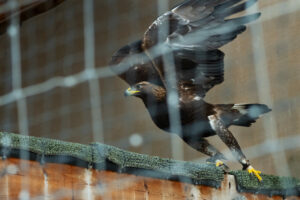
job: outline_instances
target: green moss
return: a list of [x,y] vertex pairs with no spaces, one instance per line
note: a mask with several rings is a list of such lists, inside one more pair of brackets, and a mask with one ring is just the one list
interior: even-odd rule
[[158,158],[160,157],[146,155],[125,151],[118,148],[105,145],[98,143],[93,143],[94,153],[94,164],[103,163],[102,159],[106,159],[110,162],[118,165],[120,171],[127,172],[139,173],[139,172],[143,173],[142,175],[146,174],[150,176],[159,177],[166,179],[181,179],[192,182],[200,183],[205,184],[205,182],[212,186],[219,187],[224,175],[223,176],[223,171],[213,165],[190,163],[192,162],[177,161],[168,159]]
[[76,143],[64,142],[56,140],[47,139],[43,139],[42,143],[43,145],[43,152],[45,156],[56,155],[70,156],[83,160],[87,162],[93,162],[92,154],[92,150],[90,146]]
[[88,162],[92,162],[92,152],[90,146],[80,144],[76,143],[65,142],[57,140],[44,138],[40,138],[32,136],[25,136],[17,134],[8,133],[4,133],[0,132],[0,146],[5,149],[9,154],[9,150],[22,150],[37,154],[37,155],[50,156],[71,156],[75,158],[81,159]]
[[229,173],[234,175],[237,182],[238,190],[238,191],[243,192],[250,192],[261,193],[269,195],[277,195],[284,196],[295,195],[299,195],[300,193],[300,180],[295,178],[289,177],[282,177],[271,175],[262,174],[261,176],[263,180],[261,182],[257,180],[257,178],[245,171],[233,171]]
[[0,144],[2,148],[13,149],[27,150],[34,153],[41,154],[43,151],[42,145],[42,141],[40,138],[34,137],[25,136],[21,136],[17,134],[8,133],[4,133],[0,132]]

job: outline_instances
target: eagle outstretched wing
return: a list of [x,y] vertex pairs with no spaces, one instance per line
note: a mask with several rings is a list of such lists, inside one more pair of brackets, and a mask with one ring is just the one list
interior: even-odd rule
[[[178,87],[185,89],[179,91],[188,91],[196,94],[200,96],[205,96],[205,93],[214,86],[223,82],[224,78],[224,53],[217,49],[235,39],[238,35],[246,30],[245,24],[255,20],[260,16],[260,13],[229,19],[225,19],[228,17],[239,12],[243,11],[258,1],[256,0],[188,0],[177,6],[175,8],[159,17],[148,29],[145,33],[142,41],[142,47],[146,52],[156,45],[163,44],[169,48],[174,58]],[[153,59],[153,65],[164,83],[164,74],[168,73],[162,61],[162,57]],[[151,57],[151,52],[149,50],[148,55]]]

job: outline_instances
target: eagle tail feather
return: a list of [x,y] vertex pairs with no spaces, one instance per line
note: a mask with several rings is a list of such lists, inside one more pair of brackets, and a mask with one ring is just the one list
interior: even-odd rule
[[238,110],[241,115],[239,118],[233,121],[233,125],[249,127],[252,123],[256,122],[256,121],[262,114],[270,112],[271,110],[267,105],[261,104],[234,104],[232,108],[232,109],[237,110]]

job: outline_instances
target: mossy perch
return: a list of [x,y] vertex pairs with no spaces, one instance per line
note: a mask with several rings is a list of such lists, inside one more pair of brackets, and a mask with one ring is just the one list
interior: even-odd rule
[[[127,173],[145,177],[151,177],[161,179],[172,180],[199,185],[204,185],[216,188],[220,188],[224,177],[223,171],[213,165],[172,160],[125,151],[118,148],[103,144],[97,143],[86,145],[30,136],[23,136],[18,134],[4,133],[0,133],[0,155],[4,158],[18,158],[28,160],[38,161],[42,164],[49,163],[55,163],[66,164],[80,167],[96,169],[101,171],[105,170],[114,171],[121,173]],[[229,173],[235,176],[238,192],[248,192],[258,194],[286,196],[300,196],[300,181],[295,178],[273,176],[263,174],[263,182],[259,182],[256,178],[243,171],[233,171]]]

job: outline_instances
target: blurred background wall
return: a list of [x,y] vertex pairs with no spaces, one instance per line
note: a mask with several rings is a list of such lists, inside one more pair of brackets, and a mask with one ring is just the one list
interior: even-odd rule
[[[274,111],[267,114],[250,128],[232,127],[231,129],[248,157],[252,162],[254,167],[266,173],[295,176],[300,177],[300,143],[299,138],[300,128],[299,73],[300,55],[300,6],[298,0],[266,0],[258,2],[262,16],[258,22],[250,25],[247,31],[222,49],[226,53],[225,62],[225,82],[211,90],[206,97],[207,101],[213,103],[264,103],[270,105]],[[42,85],[52,84],[50,80],[56,77],[73,75],[81,72],[85,69],[84,30],[85,26],[82,0],[66,0],[55,8],[47,12],[25,21],[20,28],[21,68],[22,87],[29,90]],[[160,130],[154,125],[142,102],[136,98],[125,98],[122,93],[129,86],[115,75],[99,79],[102,121],[104,138],[102,142],[132,151],[158,156],[203,162],[202,158],[207,158],[202,154],[197,152],[186,145],[178,138]],[[90,102],[89,82],[83,82],[70,87],[58,87],[40,92],[26,98],[27,115],[24,123],[28,124],[29,135],[53,138],[67,141],[85,143],[94,142],[92,116],[93,107]],[[124,45],[140,38],[151,23],[159,14],[157,1],[149,0],[95,0],[94,5],[95,47],[95,67],[100,68],[105,68],[114,52]],[[12,93],[12,49],[10,37],[6,34],[1,34],[0,42],[0,131],[20,133],[17,104],[16,100],[4,103],[4,96]],[[209,139],[215,146],[224,151],[229,151],[217,136]],[[173,147],[183,151],[183,159],[171,153]],[[228,162],[232,168],[240,168],[240,165],[234,162]],[[169,1],[170,8],[180,1]]]

